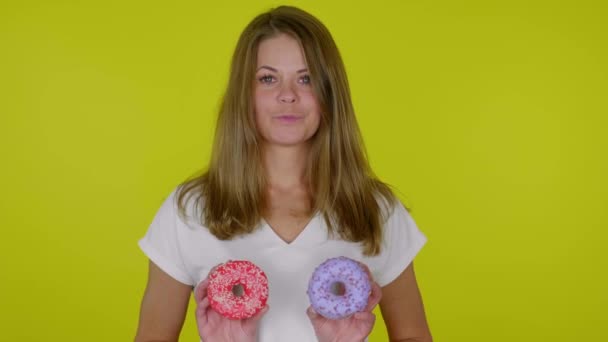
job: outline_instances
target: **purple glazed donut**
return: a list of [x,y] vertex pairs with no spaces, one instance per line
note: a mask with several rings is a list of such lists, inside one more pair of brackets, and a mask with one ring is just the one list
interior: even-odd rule
[[339,257],[326,260],[316,268],[310,279],[307,292],[312,308],[319,314],[330,319],[339,319],[347,317],[357,312],[364,311],[371,293],[371,281],[366,271],[357,261],[344,257]]

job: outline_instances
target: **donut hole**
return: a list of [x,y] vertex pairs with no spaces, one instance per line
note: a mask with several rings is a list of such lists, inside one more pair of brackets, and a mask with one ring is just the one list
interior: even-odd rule
[[243,296],[244,292],[244,288],[242,284],[237,284],[232,287],[232,292],[236,297],[240,297]]
[[335,281],[337,282],[333,282],[330,286],[330,289],[331,293],[337,296],[341,296],[345,295],[346,291],[346,288],[344,283],[339,281]]

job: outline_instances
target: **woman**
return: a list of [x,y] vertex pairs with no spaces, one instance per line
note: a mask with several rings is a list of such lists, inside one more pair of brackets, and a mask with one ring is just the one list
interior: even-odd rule
[[[184,320],[191,291],[195,288],[198,330],[204,341],[364,341],[373,327],[375,318],[371,311],[379,303],[391,341],[431,341],[413,267],[413,259],[426,241],[407,211],[388,187],[374,176],[368,163],[351,101],[345,69],[334,41],[325,26],[310,14],[293,7],[282,6],[257,16],[241,34],[232,61],[230,77],[219,115],[211,161],[206,173],[178,186],[162,204],[140,246],[150,259],[148,284],[143,298],[136,341],[177,341]],[[376,281],[366,311],[341,320],[327,320],[310,308],[306,294],[308,279],[316,266],[329,257],[346,256],[365,264]],[[244,320],[226,320],[210,308],[206,297],[207,275],[214,266],[230,259],[250,260],[262,268],[269,278],[269,305],[254,317]]]

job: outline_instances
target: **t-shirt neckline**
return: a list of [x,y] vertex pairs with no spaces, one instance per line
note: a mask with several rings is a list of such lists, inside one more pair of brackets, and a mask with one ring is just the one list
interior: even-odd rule
[[289,247],[318,242],[325,241],[325,235],[322,234],[319,221],[320,213],[319,211],[316,211],[302,230],[291,242],[287,242],[281,238],[264,218],[261,219],[263,230],[267,232],[267,234],[271,235],[276,244],[285,247]]

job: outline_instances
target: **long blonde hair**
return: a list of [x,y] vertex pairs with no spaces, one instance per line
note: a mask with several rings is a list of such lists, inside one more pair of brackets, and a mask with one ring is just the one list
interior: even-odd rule
[[306,173],[312,196],[312,210],[322,213],[331,234],[337,234],[344,240],[361,243],[364,255],[376,255],[380,252],[382,237],[382,226],[388,214],[383,208],[392,208],[397,200],[389,186],[377,179],[370,168],[351,100],[347,76],[338,48],[326,27],[312,15],[295,7],[281,6],[259,15],[250,22],[239,38],[232,60],[229,81],[219,112],[210,164],[203,174],[180,184],[178,191],[178,205],[181,215],[185,216],[186,201],[194,196],[200,212],[200,221],[218,239],[224,240],[253,232],[260,222],[266,201],[265,190],[267,185],[261,157],[261,138],[256,128],[254,116],[253,89],[258,47],[261,41],[282,33],[288,34],[299,41],[304,52],[315,94],[321,108],[321,118],[318,130],[312,138]]

